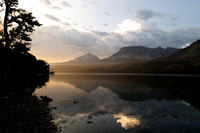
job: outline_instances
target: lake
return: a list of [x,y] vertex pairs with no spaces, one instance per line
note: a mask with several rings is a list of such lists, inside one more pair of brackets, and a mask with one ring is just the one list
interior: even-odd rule
[[166,132],[177,133],[182,133],[186,132],[195,133],[200,133],[200,105],[198,100],[200,100],[199,96],[200,92],[200,77],[193,75],[158,75],[154,74],[150,75],[134,74],[77,74],[57,73],[50,77],[50,81],[44,86],[41,88],[36,90],[35,93],[37,96],[46,95],[54,100],[50,105],[57,108],[54,112],[55,123],[62,128],[62,133],[134,133],[132,132],[141,133],[162,133]]

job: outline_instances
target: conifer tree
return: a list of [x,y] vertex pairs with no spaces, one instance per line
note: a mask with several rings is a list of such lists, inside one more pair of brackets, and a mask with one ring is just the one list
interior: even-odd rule
[[18,52],[25,53],[29,51],[30,49],[30,45],[32,40],[30,37],[31,34],[36,26],[41,26],[41,24],[37,21],[35,17],[32,16],[32,13],[30,13],[26,11],[23,9],[18,8],[18,0],[1,0],[0,4],[1,8],[0,12],[1,11],[4,11],[3,30],[3,43],[1,44],[7,48],[13,49],[13,50]]

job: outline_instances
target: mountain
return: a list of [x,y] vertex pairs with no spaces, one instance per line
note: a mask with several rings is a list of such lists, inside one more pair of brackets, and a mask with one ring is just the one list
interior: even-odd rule
[[180,50],[180,51],[173,54],[163,59],[166,61],[185,61],[195,63],[200,63],[200,40],[195,41],[197,42],[193,42],[190,46]]
[[197,40],[197,41],[193,43],[189,46],[183,49],[182,49],[175,53],[166,57],[158,59],[155,59],[153,60],[140,63],[132,63],[120,65],[112,66],[112,68],[111,69],[116,72],[123,72],[142,73],[172,73],[177,74],[175,73],[190,74],[200,74],[200,40]]
[[149,48],[141,46],[131,46],[129,47],[125,47],[120,49],[119,52],[118,52],[107,58],[105,58],[101,60],[96,56],[90,53],[88,53],[82,56],[78,57],[73,60],[61,63],[52,64],[55,65],[109,65],[120,64],[137,62],[141,62],[150,60],[167,56],[178,51],[180,49],[173,48],[169,48],[169,47],[165,49],[160,47],[156,48]]
[[82,65],[95,64],[101,61],[100,60],[97,56],[96,56],[90,53],[88,53],[84,55],[76,58],[73,60],[61,63],[63,65]]
[[101,60],[96,56],[90,53],[88,53],[84,55],[76,58],[70,62],[83,62],[81,61],[89,62],[93,62]]
[[92,72],[99,73],[148,73],[169,74],[200,74],[200,40],[197,40],[197,41],[193,43],[189,46],[174,53],[173,54],[166,57],[153,59],[148,61],[142,62],[129,63],[113,65],[96,65],[75,66],[59,65],[52,67],[56,72],[70,72],[74,73],[79,72],[89,72],[94,73]]
[[110,57],[103,59],[102,62],[106,63],[115,64],[119,64],[135,62],[141,62],[151,60],[157,58],[159,58],[167,56],[174,53],[178,51],[180,49],[173,48],[169,48],[169,47],[165,49],[160,47],[156,48],[149,48],[141,46],[131,46],[129,47],[125,47],[120,49],[119,52],[118,52],[114,54]]

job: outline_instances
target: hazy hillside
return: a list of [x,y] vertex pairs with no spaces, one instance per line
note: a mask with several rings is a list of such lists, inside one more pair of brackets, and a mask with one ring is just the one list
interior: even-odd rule
[[113,68],[111,68],[116,70],[114,71],[123,72],[144,73],[181,73],[200,74],[200,40],[197,40],[197,41],[191,44],[190,46],[183,49],[167,57],[146,62],[140,63],[132,63],[128,64],[120,65],[113,66]]
[[102,60],[105,63],[109,63],[109,62],[113,64],[119,64],[135,62],[141,62],[151,60],[157,58],[165,57],[178,51],[180,49],[172,48],[167,48],[165,49],[160,47],[156,48],[149,48],[141,46],[132,46],[128,47],[125,47],[119,50],[120,51],[114,54],[110,57],[106,58]]
[[56,65],[85,65],[92,64],[90,65],[97,64],[101,61],[97,56],[96,56],[90,53],[88,53],[82,56],[80,56],[76,58],[73,60],[61,63],[53,64]]
[[196,64],[200,63],[200,40],[197,40],[197,41],[191,44],[190,46],[180,50],[180,51],[173,54],[163,59],[166,61],[185,61],[190,62]]
[[190,45],[189,47],[182,49],[175,53],[166,57],[149,61],[137,63],[129,63],[114,65],[107,65],[103,66],[99,65],[94,66],[96,65],[91,66],[91,65],[84,66],[76,65],[72,66],[66,65],[62,65],[52,66],[52,70],[53,69],[57,72],[101,72],[110,73],[114,72],[121,73],[172,73],[177,74],[175,73],[190,74],[200,74],[200,40],[198,40]]
[[180,49],[172,48],[167,48],[165,49],[160,47],[156,48],[149,48],[141,46],[131,46],[129,47],[125,47],[119,50],[120,51],[107,58],[101,60],[96,56],[90,53],[84,55],[76,58],[73,60],[61,63],[54,63],[53,65],[92,65],[109,65],[120,64],[137,62],[141,62],[150,60],[167,56],[178,51]]

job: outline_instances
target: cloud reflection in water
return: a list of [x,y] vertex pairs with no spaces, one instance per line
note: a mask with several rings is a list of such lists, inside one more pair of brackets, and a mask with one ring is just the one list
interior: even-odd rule
[[136,126],[140,125],[140,120],[137,119],[130,116],[126,116],[122,114],[121,114],[114,115],[114,118],[118,118],[117,121],[117,123],[121,123],[121,125],[124,129],[128,129],[133,128]]
[[[47,95],[55,100],[54,101],[53,106],[57,106],[59,110],[56,110],[56,123],[61,126],[64,132],[76,133],[81,131],[81,133],[99,133],[106,132],[113,133],[111,132],[120,133],[130,133],[135,131],[148,132],[161,132],[163,131],[170,132],[178,130],[179,131],[188,131],[193,130],[200,131],[198,127],[200,123],[200,112],[191,106],[181,101],[181,100],[172,98],[168,99],[163,99],[159,97],[156,100],[151,97],[143,100],[128,101],[121,98],[118,96],[120,95],[125,97],[127,95],[124,95],[127,89],[132,91],[134,95],[131,97],[139,97],[143,95],[151,94],[152,88],[147,86],[140,86],[136,84],[133,86],[129,84],[124,84],[112,82],[101,80],[88,80],[84,79],[74,78],[73,81],[78,84],[72,84],[72,78],[70,82],[66,82],[60,81],[55,78],[47,84],[46,88],[41,89],[36,92],[39,95]],[[159,91],[154,90],[154,94],[159,95],[163,93],[156,93]],[[118,91],[112,89],[124,90],[117,93]],[[80,102],[76,104],[73,103],[76,100]],[[110,88],[114,86],[114,89]],[[85,88],[80,88],[84,86]],[[88,86],[85,84],[88,83]]]

